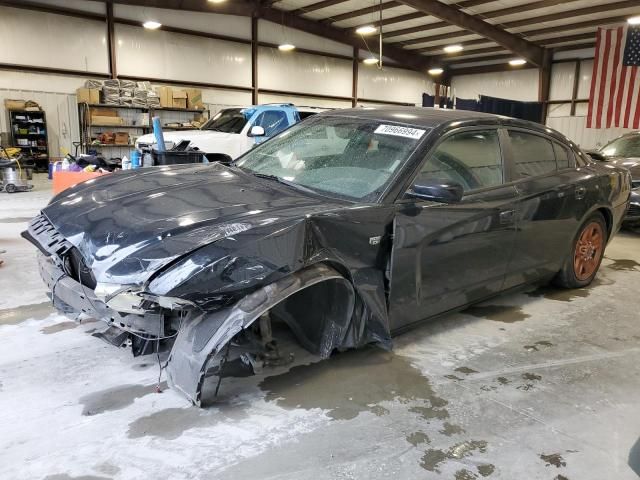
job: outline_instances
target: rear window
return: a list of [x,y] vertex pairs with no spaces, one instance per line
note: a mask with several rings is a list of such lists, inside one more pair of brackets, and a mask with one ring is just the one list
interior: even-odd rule
[[552,142],[538,135],[526,133],[521,131],[509,130],[516,171],[519,178],[525,178],[543,175],[557,170],[556,160]]

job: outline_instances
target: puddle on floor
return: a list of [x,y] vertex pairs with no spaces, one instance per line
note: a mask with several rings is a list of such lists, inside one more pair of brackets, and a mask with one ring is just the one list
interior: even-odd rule
[[65,321],[59,323],[41,328],[40,332],[44,334],[52,334],[57,333],[62,331],[76,328],[79,324],[73,321]]
[[454,435],[465,433],[465,430],[461,427],[457,425],[452,424],[448,422],[444,422],[443,427],[443,429],[439,430],[439,434],[440,433],[446,436],[450,437]]
[[546,466],[555,466],[556,468],[565,467],[566,463],[563,458],[559,453],[554,453],[550,454],[540,454],[539,456],[545,463],[546,461]]
[[523,312],[522,308],[517,306],[501,305],[475,305],[461,312],[467,314],[477,317],[505,323],[513,323],[522,321],[530,317],[530,315]]
[[591,284],[585,287],[577,289],[565,289],[557,287],[548,286],[544,286],[532,291],[526,292],[529,297],[539,298],[541,297],[552,300],[570,302],[579,298],[585,298],[589,296],[593,288],[600,286],[613,285],[615,282],[603,276],[599,276],[594,279]]
[[420,465],[426,470],[431,472],[440,473],[439,465],[447,460],[452,460],[456,461],[466,457],[471,456],[476,452],[484,453],[486,452],[487,442],[483,441],[470,440],[455,445],[446,450],[436,449],[428,449],[422,457]]
[[[111,388],[91,393],[80,398],[79,401],[84,407],[81,415],[90,416],[97,415],[109,411],[120,410],[132,404],[135,400],[151,393],[156,393],[156,384],[151,385],[125,385]],[[162,382],[160,386],[163,391],[166,387],[166,382]]]
[[628,259],[616,259],[608,257],[604,257],[608,260],[612,261],[613,263],[606,265],[606,268],[610,268],[614,270],[621,271],[633,271],[640,270],[640,263],[634,260]]
[[[428,407],[414,407],[426,410],[417,412],[426,415],[434,409],[443,408],[447,401],[437,396],[432,389],[428,379],[405,358],[377,348],[365,348],[357,350],[339,353],[327,360],[307,365],[295,366],[285,373],[265,378],[258,386],[267,393],[266,400],[275,402],[283,408],[324,409],[332,420],[348,420],[356,417],[363,412],[377,413],[373,406],[385,401],[398,400],[402,402],[421,400],[428,402]],[[439,410],[437,414],[438,418],[448,418],[447,410]]]
[[14,325],[30,319],[42,319],[56,312],[50,301],[29,305],[25,305],[13,308],[3,309],[0,310],[0,325]]
[[428,436],[423,432],[414,432],[412,433],[406,437],[406,440],[415,447],[416,447],[420,444],[425,443],[430,443],[430,440]]

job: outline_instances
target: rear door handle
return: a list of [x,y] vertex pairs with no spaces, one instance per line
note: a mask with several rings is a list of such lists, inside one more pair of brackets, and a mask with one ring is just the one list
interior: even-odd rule
[[500,224],[508,224],[513,223],[515,214],[515,210],[506,210],[501,212],[500,212],[499,216],[500,220]]
[[575,190],[575,198],[579,200],[583,199],[585,197],[586,193],[586,188],[584,187],[577,187]]

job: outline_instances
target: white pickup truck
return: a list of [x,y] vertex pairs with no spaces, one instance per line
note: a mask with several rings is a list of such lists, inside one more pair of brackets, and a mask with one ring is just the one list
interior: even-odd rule
[[[198,149],[206,153],[207,160],[227,163],[243,154],[257,144],[273,136],[293,124],[311,115],[324,111],[320,108],[304,107],[298,108],[291,104],[266,104],[239,108],[233,108],[223,109],[198,129],[168,132],[164,133],[165,147],[169,149],[184,140],[190,141],[190,147]],[[147,134],[138,138],[136,142],[136,149],[147,150],[156,146],[156,140],[154,134]]]

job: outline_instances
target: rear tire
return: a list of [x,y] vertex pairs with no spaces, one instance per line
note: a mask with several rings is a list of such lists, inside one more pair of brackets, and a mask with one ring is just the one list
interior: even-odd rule
[[561,270],[552,281],[556,285],[565,288],[580,288],[589,285],[595,277],[600,266],[607,241],[607,231],[605,219],[601,213],[594,213],[581,225],[571,245],[571,250]]

